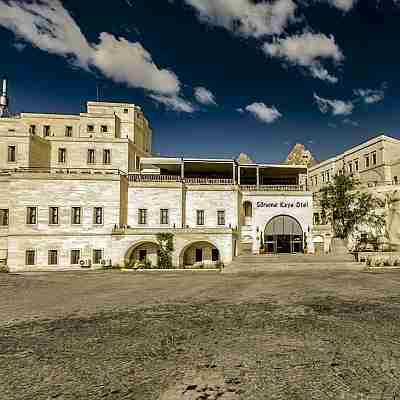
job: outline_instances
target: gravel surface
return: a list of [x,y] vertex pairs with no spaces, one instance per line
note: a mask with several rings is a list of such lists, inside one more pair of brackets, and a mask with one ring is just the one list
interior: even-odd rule
[[188,399],[395,399],[400,398],[400,271],[375,274],[341,270],[319,270],[315,269],[254,274],[142,274],[111,272],[0,274],[0,399],[154,399],[165,400]]

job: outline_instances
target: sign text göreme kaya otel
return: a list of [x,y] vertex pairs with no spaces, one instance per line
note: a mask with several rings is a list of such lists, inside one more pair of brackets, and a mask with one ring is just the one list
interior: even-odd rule
[[273,208],[277,207],[282,208],[308,208],[309,206],[308,201],[284,202],[286,201],[276,202],[268,202],[258,201],[256,205],[257,205],[257,208]]

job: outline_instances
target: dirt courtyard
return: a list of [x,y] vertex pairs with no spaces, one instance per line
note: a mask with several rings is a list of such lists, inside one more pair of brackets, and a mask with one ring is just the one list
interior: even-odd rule
[[400,271],[375,274],[343,269],[327,270],[314,268],[305,270],[275,271],[250,274],[221,274],[217,272],[190,273],[70,272],[18,274],[0,274],[0,399],[156,399],[165,400],[190,399],[400,399]]

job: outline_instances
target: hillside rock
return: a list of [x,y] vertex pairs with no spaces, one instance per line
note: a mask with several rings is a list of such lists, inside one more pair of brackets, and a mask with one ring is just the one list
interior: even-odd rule
[[285,161],[285,164],[294,165],[306,165],[308,168],[317,164],[317,162],[310,151],[306,149],[305,150],[305,145],[297,143],[294,147],[290,153]]

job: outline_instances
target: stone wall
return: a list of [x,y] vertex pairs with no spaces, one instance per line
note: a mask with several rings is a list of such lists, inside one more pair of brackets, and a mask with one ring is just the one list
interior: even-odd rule
[[259,253],[259,244],[256,239],[258,232],[264,232],[267,223],[274,217],[280,215],[287,215],[296,219],[300,224],[303,232],[307,233],[307,248],[310,253],[314,253],[314,248],[312,240],[313,214],[313,204],[312,195],[307,193],[301,194],[286,195],[279,193],[274,194],[270,193],[262,194],[258,193],[251,195],[247,194],[243,196],[242,202],[251,201],[253,208],[252,228],[253,246],[253,253]]
[[227,227],[231,226],[233,228],[238,227],[239,223],[238,198],[238,192],[231,187],[206,187],[188,187],[186,193],[186,225],[192,228],[197,226],[197,210],[204,210],[204,227],[219,227],[217,217],[217,211],[225,211],[225,226]]
[[40,138],[33,134],[30,138],[29,166],[33,168],[43,168],[47,169],[50,168],[51,162],[51,147],[50,143],[46,140]]
[[[141,186],[129,187],[128,194],[128,220],[127,224],[132,227],[144,227],[138,222],[139,209],[147,209],[147,226],[155,228],[159,227],[163,228],[176,226],[177,228],[182,226],[182,210],[181,206],[182,202],[182,185],[178,183],[176,184],[166,184],[166,186],[161,187]],[[162,225],[160,222],[160,209],[169,209],[169,225]]]

